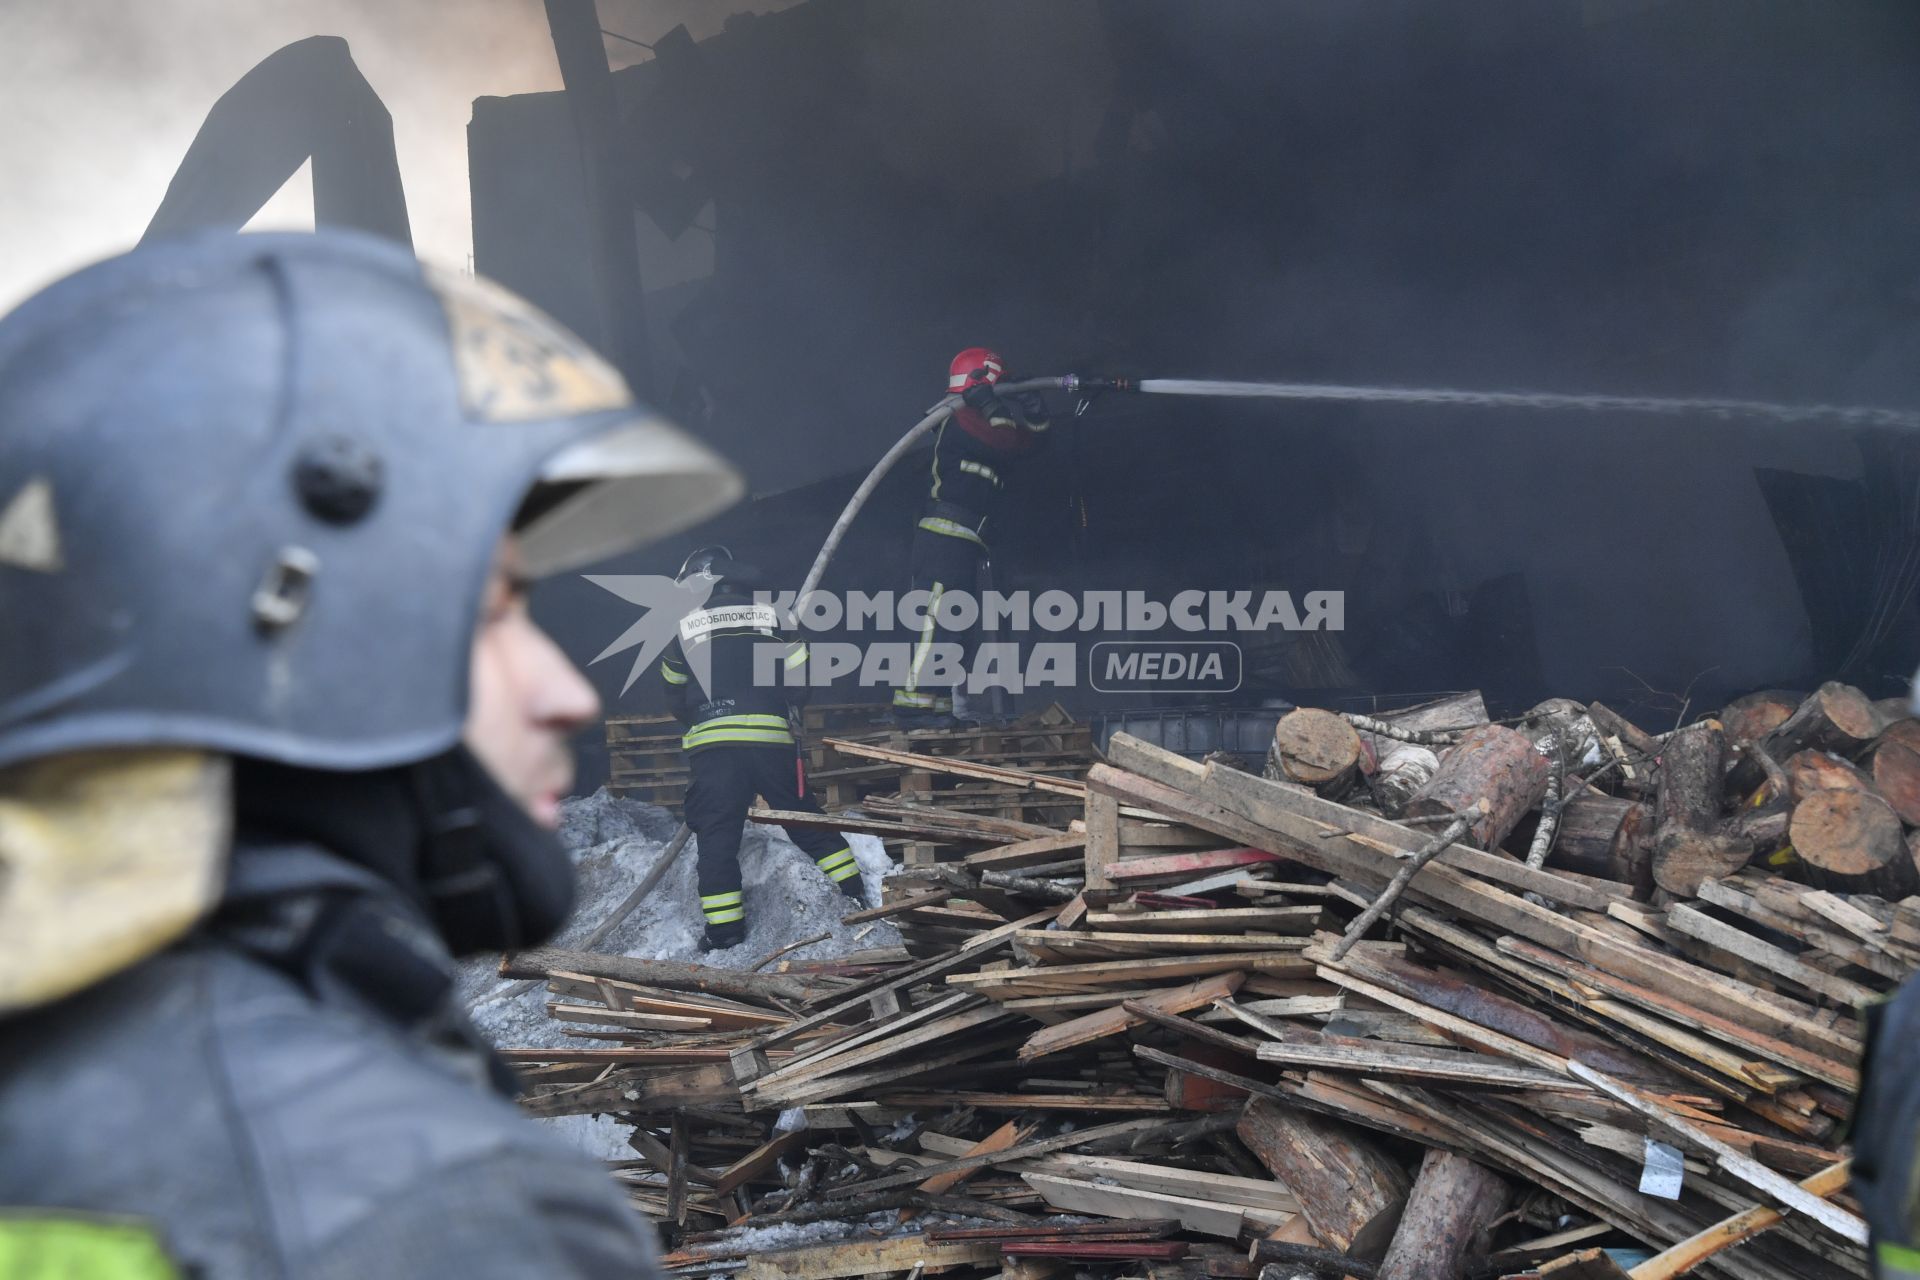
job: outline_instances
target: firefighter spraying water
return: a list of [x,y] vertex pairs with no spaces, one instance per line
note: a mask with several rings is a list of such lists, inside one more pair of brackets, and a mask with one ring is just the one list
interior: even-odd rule
[[1037,390],[998,392],[997,385],[1006,376],[1004,363],[994,350],[971,346],[951,361],[947,391],[960,397],[961,405],[936,427],[930,489],[923,513],[916,525],[911,548],[912,590],[928,594],[925,620],[916,643],[906,683],[893,694],[894,721],[905,728],[947,728],[956,725],[953,689],[937,687],[925,677],[925,663],[937,642],[957,643],[964,652],[970,636],[954,633],[940,623],[938,604],[946,591],[978,592],[983,560],[989,553],[989,524],[1017,467],[1042,444],[1049,424],[1045,402]]

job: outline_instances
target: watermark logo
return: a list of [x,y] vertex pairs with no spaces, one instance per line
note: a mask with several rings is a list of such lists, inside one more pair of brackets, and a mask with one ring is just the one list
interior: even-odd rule
[[[643,609],[639,619],[588,663],[592,665],[632,648],[639,648],[620,693],[624,696],[648,669],[660,660],[679,633],[682,621],[705,606],[717,585],[717,580],[703,575],[691,575],[685,584],[661,575],[583,575],[586,580]],[[695,671],[702,688],[708,688],[708,669]],[[703,656],[711,654],[703,647]]]
[[[682,583],[657,575],[599,575],[587,580],[643,609],[642,616],[592,662],[637,648],[623,694],[679,640],[685,674],[710,696],[713,642],[726,635],[750,642],[753,687],[824,687],[844,680],[865,687],[1024,692],[1027,688],[1073,688],[1083,679],[1100,692],[1231,693],[1242,686],[1245,662],[1237,641],[1214,638],[1221,634],[1344,630],[1344,593],[1312,591],[1298,597],[1282,591],[1183,591],[1164,601],[1133,591],[973,593],[957,590],[830,594],[760,593],[709,607],[716,582],[699,576]],[[1127,639],[1067,639],[1074,633],[1123,633]],[[869,633],[874,639],[808,639],[826,634]]]
[[1169,693],[1232,693],[1242,684],[1243,654],[1236,642],[1127,641],[1094,643],[1089,656],[1089,682],[1096,691],[1113,693],[1136,692]]

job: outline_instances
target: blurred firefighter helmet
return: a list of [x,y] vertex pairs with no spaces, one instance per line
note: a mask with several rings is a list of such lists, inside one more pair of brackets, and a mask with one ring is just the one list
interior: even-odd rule
[[483,280],[424,269],[402,248],[364,235],[204,235],[142,248],[57,282],[0,322],[0,685],[0,765],[83,748],[183,744],[318,769],[361,770],[418,761],[458,742],[466,713],[469,648],[500,536],[517,529],[528,572],[538,577],[618,553],[698,521],[734,500],[741,482],[721,459],[633,402],[621,377],[581,342],[523,300]]
[[633,403],[619,374],[527,302],[479,279],[425,269],[401,246],[354,233],[241,236],[223,232],[145,246],[56,282],[0,321],[0,931],[0,1007],[46,996],[48,980],[69,986],[175,936],[218,897],[230,810],[223,758],[239,754],[308,770],[365,771],[422,762],[458,745],[466,719],[472,644],[501,537],[515,530],[527,572],[539,576],[618,553],[711,516],[740,493],[739,477],[713,453]]

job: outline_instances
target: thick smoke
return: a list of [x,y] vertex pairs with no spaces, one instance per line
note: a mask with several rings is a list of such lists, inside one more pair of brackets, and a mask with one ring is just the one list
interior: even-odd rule
[[[1920,79],[1908,58],[1920,13],[1907,3],[1785,4],[1398,0],[1376,5],[1104,0],[1094,21],[996,4],[803,6],[714,40],[676,70],[631,86],[648,127],[714,190],[715,274],[690,298],[673,298],[664,353],[713,405],[709,429],[768,493],[819,483],[722,520],[712,533],[796,581],[852,481],[923,407],[951,350],[988,340],[1034,373],[1098,365],[1139,374],[1891,404],[1920,404],[1920,316],[1906,211],[1920,195]],[[1360,683],[1388,693],[1483,684],[1509,703],[1553,693],[1621,698],[1659,724],[1735,690],[1844,675],[1889,693],[1920,647],[1906,565],[1915,562],[1913,442],[1835,428],[1497,411],[1383,410],[1145,400],[1104,404],[1023,475],[995,542],[1002,583],[1038,588],[1345,587]],[[897,588],[923,468],[908,464],[863,518],[827,585]],[[967,30],[993,31],[993,55],[968,58]],[[974,145],[985,135],[1003,158],[983,166]]]
[[[670,569],[695,539],[728,542],[793,586],[853,481],[937,393],[954,350],[986,341],[1028,373],[1096,367],[1147,375],[1920,404],[1920,11],[1905,0],[600,0],[602,24],[661,52],[611,40],[641,216],[637,218],[656,387],[671,409],[747,468],[763,501],[612,571]],[[1503,697],[1721,692],[1842,675],[1888,692],[1920,648],[1909,579],[1920,563],[1915,442],[1823,427],[1145,399],[1101,404],[1020,478],[995,540],[1001,584],[1072,589],[1345,588],[1354,593],[1350,658],[1367,689],[1503,686]],[[539,0],[243,6],[214,0],[78,0],[0,10],[0,47],[15,73],[1,82],[22,123],[0,140],[0,299],[137,237],[208,105],[260,58],[291,40],[341,35],[391,111],[416,242],[430,256],[461,260],[471,209],[491,226],[480,265],[585,327],[595,284],[565,106]],[[910,462],[879,495],[828,577],[828,587],[901,587],[924,467]],[[630,621],[580,582],[542,596],[571,650],[585,657]]]

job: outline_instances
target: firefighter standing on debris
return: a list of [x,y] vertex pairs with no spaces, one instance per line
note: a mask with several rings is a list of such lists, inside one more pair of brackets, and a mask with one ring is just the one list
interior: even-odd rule
[[982,564],[989,552],[987,526],[1003,495],[1011,464],[1036,449],[1049,425],[1043,398],[1035,391],[999,395],[995,385],[1006,379],[1004,361],[988,348],[974,347],[960,352],[950,364],[948,391],[964,401],[937,429],[928,501],[917,524],[910,551],[912,589],[929,593],[924,624],[915,644],[906,681],[893,695],[894,722],[904,728],[947,728],[955,726],[953,686],[933,683],[928,669],[936,644],[957,645],[964,656],[972,636],[944,628],[936,615],[941,596],[950,590],[978,594]]
[[[748,932],[739,855],[747,814],[756,794],[777,810],[821,813],[804,788],[793,725],[794,710],[806,700],[807,645],[782,633],[774,606],[751,599],[756,576],[722,547],[694,551],[681,568],[676,581],[704,596],[704,603],[681,619],[676,637],[658,667],[675,714],[687,728],[682,741],[692,775],[684,806],[685,820],[697,838],[698,882],[707,950],[725,949],[744,943]],[[788,835],[846,896],[865,904],[861,870],[846,838],[828,830],[792,829]]]
[[482,280],[429,272],[393,243],[336,232],[310,236],[218,234],[147,246],[57,283],[0,322],[0,1135],[0,1272],[14,1280],[90,1277],[323,1280],[391,1276],[500,1280],[658,1276],[649,1233],[603,1168],[526,1119],[509,1075],[455,1001],[455,955],[538,945],[564,922],[574,899],[570,859],[554,833],[573,770],[566,741],[599,712],[594,691],[526,613],[528,581],[631,549],[713,514],[741,491],[731,469],[689,438],[635,407],[619,375],[541,313]]

